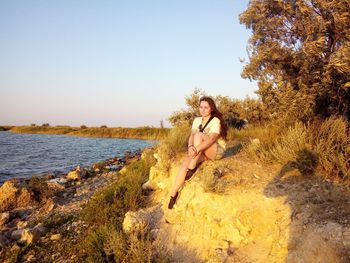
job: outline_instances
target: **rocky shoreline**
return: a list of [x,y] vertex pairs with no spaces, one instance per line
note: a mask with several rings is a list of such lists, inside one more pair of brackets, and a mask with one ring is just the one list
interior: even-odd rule
[[[78,218],[79,213],[89,201],[93,193],[114,181],[118,178],[118,173],[126,165],[136,160],[140,160],[142,151],[133,152],[126,152],[123,158],[116,157],[95,163],[89,167],[82,167],[78,166],[66,174],[58,176],[50,175],[21,179],[12,179],[5,182],[0,188],[0,258],[14,262],[9,257],[19,253],[26,247],[39,243],[43,247],[55,246],[53,243],[62,242],[64,237],[69,239],[70,244],[73,244],[79,240],[79,234],[83,233],[83,229],[88,226]],[[43,261],[43,255],[35,253],[34,250],[21,259],[27,262],[34,262],[39,260]],[[75,255],[68,259],[61,260],[62,255],[59,250],[54,251],[46,260],[65,262],[65,260],[73,260]],[[47,254],[49,251],[41,251]]]

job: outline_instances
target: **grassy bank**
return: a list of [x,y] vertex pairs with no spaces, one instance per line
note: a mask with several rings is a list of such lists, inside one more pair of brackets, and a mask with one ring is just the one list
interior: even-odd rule
[[166,128],[141,127],[135,128],[125,128],[91,127],[87,127],[83,126],[79,127],[63,126],[16,126],[9,129],[12,132],[21,133],[44,134],[50,134],[65,135],[87,137],[112,138],[127,138],[159,140],[165,138],[168,134],[170,129]]
[[78,251],[82,251],[77,260],[79,262],[166,262],[166,255],[156,251],[149,234],[145,232],[140,235],[131,233],[127,234],[123,232],[122,225],[126,211],[134,211],[147,206],[148,191],[142,190],[142,184],[146,182],[148,178],[150,167],[154,165],[156,161],[153,156],[154,150],[145,150],[143,153],[143,158],[130,164],[126,167],[125,172],[121,173],[118,180],[99,192],[96,192],[87,205],[81,212],[81,217],[89,226],[89,230],[86,236],[79,245]]

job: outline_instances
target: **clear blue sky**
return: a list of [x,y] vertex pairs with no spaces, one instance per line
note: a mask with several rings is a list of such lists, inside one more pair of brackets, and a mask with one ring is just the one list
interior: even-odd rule
[[190,1],[96,1],[25,1],[0,1],[0,125],[26,125],[32,123],[42,124],[46,122],[52,125],[99,126],[104,124],[115,127],[159,126],[161,118],[168,127],[167,117],[173,112],[185,107],[184,97],[192,93],[195,87],[203,89],[211,96],[222,95],[237,98],[254,95],[256,84],[240,78],[243,65],[238,58],[247,58],[246,47],[250,33],[243,25],[239,24],[238,15],[247,8],[248,1],[239,0],[221,1],[206,0]]

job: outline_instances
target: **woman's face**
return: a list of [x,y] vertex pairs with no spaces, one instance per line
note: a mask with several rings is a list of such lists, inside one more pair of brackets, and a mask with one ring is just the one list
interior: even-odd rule
[[206,117],[210,115],[211,113],[211,109],[209,103],[206,101],[201,101],[200,103],[199,110],[202,117]]

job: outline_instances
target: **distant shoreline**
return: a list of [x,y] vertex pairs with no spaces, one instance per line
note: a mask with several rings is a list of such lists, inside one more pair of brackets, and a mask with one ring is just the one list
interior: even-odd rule
[[0,131],[8,131],[16,133],[43,134],[63,135],[84,137],[107,138],[132,139],[159,140],[165,138],[168,134],[171,128],[138,127],[136,128],[125,128],[117,127],[119,128],[99,127],[89,127],[81,126],[83,127],[60,126],[0,126]]

